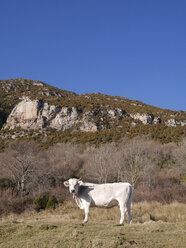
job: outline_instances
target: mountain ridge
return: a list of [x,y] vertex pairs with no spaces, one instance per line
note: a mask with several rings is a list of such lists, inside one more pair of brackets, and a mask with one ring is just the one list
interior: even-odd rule
[[[52,135],[54,140],[58,136],[64,136],[64,132],[68,133],[65,140],[74,140],[74,137],[87,136],[82,133],[90,133],[87,143],[90,138],[96,142],[103,142],[103,137],[98,140],[97,136],[104,136],[104,140],[117,140],[126,135],[132,137],[138,135],[149,135],[153,138],[166,143],[176,141],[185,136],[186,122],[186,111],[175,111],[149,105],[137,100],[131,100],[124,97],[107,95],[99,93],[88,93],[79,95],[74,92],[63,90],[37,80],[31,80],[20,78],[7,80],[0,80],[0,124],[1,128],[0,135],[1,139],[12,138],[12,134],[8,136],[8,130],[21,129],[19,132],[15,130],[14,138],[20,138],[20,133],[26,133],[22,137],[27,137],[29,132],[35,130],[42,135],[50,137]],[[49,133],[45,130],[51,128]],[[110,139],[110,132],[112,137]]]

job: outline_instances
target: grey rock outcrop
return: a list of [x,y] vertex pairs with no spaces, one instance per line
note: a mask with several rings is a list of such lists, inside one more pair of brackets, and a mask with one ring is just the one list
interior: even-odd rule
[[[105,108],[105,110],[103,106],[99,109],[89,111],[85,111],[76,107],[70,107],[55,105],[51,105],[46,102],[39,100],[32,100],[27,97],[23,97],[21,102],[16,105],[8,117],[5,124],[4,123],[4,128],[14,129],[19,126],[22,129],[34,129],[40,130],[44,128],[49,127],[59,130],[64,131],[75,126],[77,128],[74,130],[79,130],[83,132],[95,132],[99,130],[103,130],[109,128],[109,124],[110,125],[120,122],[117,121],[130,117],[136,120],[140,120],[144,124],[158,124],[162,123],[161,117],[156,117],[152,114],[139,113],[131,114],[119,108],[112,109],[110,105],[106,106],[110,109]],[[186,126],[186,120],[179,121],[173,118],[172,118],[163,123],[167,126],[173,127],[182,126]],[[138,123],[132,122],[132,127],[135,127]]]
[[[40,100],[32,100],[27,97],[23,97],[22,101],[16,105],[10,114],[5,124],[4,128],[8,128],[13,129],[17,127],[21,127],[23,129],[41,129],[46,127],[50,127],[55,129],[64,131],[65,130],[75,126],[78,124],[78,129],[84,132],[95,132],[101,129],[106,129],[102,123],[104,116],[108,115],[112,119],[119,117],[123,118],[126,113],[122,110],[118,108],[113,110],[111,109],[108,110],[88,111],[82,114],[83,110],[75,107],[66,107],[53,105],[49,105],[49,104]],[[100,115],[100,124],[96,124],[93,120],[99,113]]]
[[134,114],[130,114],[130,117],[134,119],[140,120],[143,124],[151,124],[153,122],[154,118],[154,116],[153,115],[143,114],[138,113]]
[[20,103],[16,105],[10,114],[7,120],[5,127],[6,128],[14,129],[15,127],[28,128],[37,128],[35,127],[41,128],[42,126],[42,122],[40,117],[39,119],[39,111],[41,107],[42,104],[43,103],[37,100],[31,100],[27,98],[24,98]]
[[153,121],[154,124],[161,124],[162,122],[161,118],[159,117],[155,117]]
[[166,121],[165,124],[166,126],[173,127],[182,126],[186,126],[186,120],[180,121],[179,121],[175,119],[170,119]]
[[26,97],[20,103],[15,106],[8,118],[5,127],[6,128],[14,129],[16,127],[20,127],[24,129],[40,129],[49,126],[56,129],[61,130],[65,130],[70,128],[78,123],[78,119],[79,113],[78,109],[74,107],[70,108],[60,106],[50,105],[49,104],[39,100],[30,100],[30,99]]
[[124,117],[125,113],[126,112],[118,108],[116,109],[111,109],[107,111],[108,115],[112,118],[114,118],[118,116],[123,117]]
[[87,119],[88,118],[83,118],[82,123],[81,127],[80,125],[80,130],[84,132],[96,132],[98,129],[97,125],[93,122]]

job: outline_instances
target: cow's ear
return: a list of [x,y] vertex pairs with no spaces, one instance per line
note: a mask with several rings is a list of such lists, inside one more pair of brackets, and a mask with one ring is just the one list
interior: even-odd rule
[[80,179],[78,182],[79,185],[82,185],[83,183],[82,179],[81,181]]
[[69,187],[69,182],[67,181],[64,182],[65,187]]

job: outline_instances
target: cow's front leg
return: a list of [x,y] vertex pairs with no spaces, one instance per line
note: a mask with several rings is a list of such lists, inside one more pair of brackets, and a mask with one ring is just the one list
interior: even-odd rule
[[84,207],[85,216],[84,221],[84,223],[88,222],[88,217],[90,206],[89,202],[88,204],[87,202]]
[[88,217],[89,211],[89,207],[88,206],[84,209],[85,213],[84,223],[88,222]]

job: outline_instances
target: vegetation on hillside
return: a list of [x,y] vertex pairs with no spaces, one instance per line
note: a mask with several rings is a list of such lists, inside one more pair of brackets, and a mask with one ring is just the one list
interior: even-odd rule
[[115,182],[126,181],[131,183],[134,189],[134,201],[150,201],[155,200],[164,203],[168,203],[175,201],[185,202],[186,178],[186,143],[185,139],[180,145],[173,144],[161,145],[151,140],[138,137],[133,139],[124,139],[119,143],[108,143],[97,147],[84,145],[62,144],[57,144],[47,149],[42,149],[34,142],[27,141],[13,142],[0,155],[0,168],[1,172],[0,181],[0,195],[1,199],[0,206],[0,212],[5,214],[11,212],[23,212],[28,206],[33,207],[33,203],[34,199],[41,199],[41,195],[47,193],[48,197],[54,196],[59,203],[64,201],[69,194],[63,185],[63,181],[71,177],[80,177],[85,181],[97,183]]
[[64,131],[60,131],[55,129],[49,128],[42,130],[22,130],[19,128],[8,130],[10,129],[4,129],[0,130],[0,135],[7,136],[7,140],[2,140],[0,147],[0,151],[3,151],[10,141],[14,140],[11,138],[15,135],[17,140],[32,140],[37,142],[40,146],[44,148],[48,148],[53,145],[59,143],[67,143],[67,142],[75,144],[84,144],[100,146],[102,144],[114,142],[120,142],[125,137],[131,139],[140,135],[144,136],[159,142],[163,144],[170,143],[179,143],[182,138],[186,136],[186,127],[165,127],[161,128],[160,125],[143,125],[140,121],[136,121],[136,125],[132,127],[132,120],[125,120],[119,121],[120,126],[112,126],[108,129],[103,130],[99,130],[95,132],[88,132],[74,131],[75,127]]
[[21,101],[22,96],[27,96],[31,99],[42,99],[47,102],[52,103],[50,104],[61,102],[60,99],[67,98],[67,99],[77,95],[74,93],[69,91],[63,90],[57,88],[36,80],[31,80],[19,78],[15,79],[5,80],[0,80],[0,110],[4,115],[3,117],[1,114],[1,120],[4,122],[11,111],[16,104]]
[[[5,122],[7,117],[15,105],[19,102],[23,96],[27,96],[32,99],[40,99],[52,105],[58,105],[70,107],[77,107],[84,113],[89,111],[94,113],[88,117],[99,126],[104,126],[105,130],[99,130],[95,133],[89,132],[87,133],[78,131],[76,126],[64,132],[50,129],[42,132],[38,131],[28,130],[21,133],[24,135],[18,135],[20,138],[37,140],[47,147],[53,144],[60,142],[86,143],[95,144],[97,145],[103,143],[117,141],[123,137],[134,137],[138,135],[149,135],[153,140],[158,140],[162,143],[177,142],[182,138],[186,136],[186,126],[170,127],[165,126],[165,122],[169,119],[182,120],[186,120],[186,111],[174,111],[163,109],[145,104],[139,101],[130,100],[123,97],[111,96],[98,93],[78,95],[72,92],[58,89],[39,81],[23,79],[13,79],[9,80],[0,80],[0,128]],[[161,118],[162,122],[161,124],[152,124],[144,125],[140,120],[135,120],[128,116],[122,119],[116,116],[113,121],[106,113],[104,116],[104,112],[111,109],[120,109],[125,113],[136,114],[134,113],[149,114]],[[10,130],[1,130],[0,134],[10,134]],[[17,132],[20,134],[20,130],[11,130],[12,135]]]

